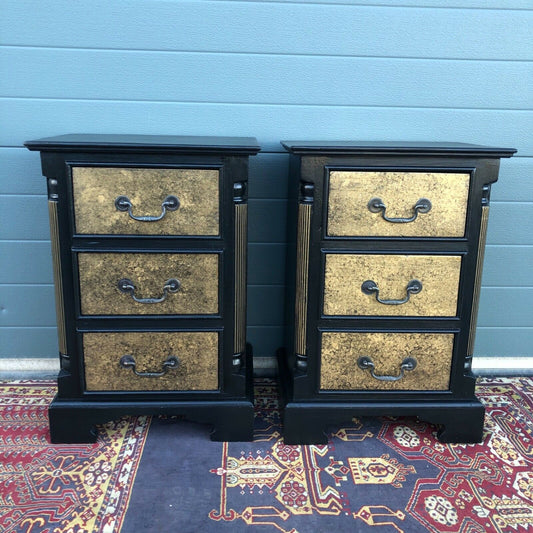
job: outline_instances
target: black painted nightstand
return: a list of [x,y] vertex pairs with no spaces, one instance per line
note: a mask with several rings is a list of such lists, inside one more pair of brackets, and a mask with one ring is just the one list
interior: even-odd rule
[[482,438],[484,408],[474,395],[475,380],[471,368],[491,184],[497,180],[500,158],[512,156],[515,150],[465,144],[314,142],[286,142],[281,143],[290,153],[290,193],[287,320],[287,339],[279,354],[285,408],[284,419],[285,442],[291,444],[326,443],[325,427],[348,421],[355,415],[413,415],[442,426],[438,437],[445,442],[477,442]]
[[214,425],[212,440],[253,440],[252,349],[246,345],[246,266],[248,157],[260,151],[255,138],[240,138],[116,135],[66,135],[26,142],[28,149],[41,151],[42,173],[47,177],[61,367],[57,395],[49,409],[52,442],[90,442],[97,438],[93,426],[125,414],[159,414],[178,415]]

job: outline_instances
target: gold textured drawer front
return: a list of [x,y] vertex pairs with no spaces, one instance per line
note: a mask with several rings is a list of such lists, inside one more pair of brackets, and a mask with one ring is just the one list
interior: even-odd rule
[[[445,390],[449,388],[454,335],[441,333],[369,333],[347,332],[323,332],[322,337],[322,347],[320,389],[325,390]],[[397,378],[401,375],[401,364],[408,358],[416,359],[416,366],[412,371],[404,371],[403,377],[395,381],[379,379],[386,376]],[[369,369],[363,370],[357,365],[360,357],[368,357],[374,365],[373,371],[378,378],[372,376]]]
[[[78,253],[81,309],[82,315],[138,315],[157,314],[166,315],[217,314],[219,309],[218,301],[219,255],[210,253],[193,254],[189,253]],[[176,280],[178,287],[176,292],[164,288],[169,280]],[[121,290],[124,280],[131,282],[129,290]],[[162,300],[155,303],[145,300]]]
[[[219,236],[219,171],[210,169],[115,168],[108,167],[72,167],[72,174],[76,233],[81,234],[109,234]],[[180,206],[174,210],[166,209],[161,219],[156,221],[144,221],[134,220],[126,210],[122,211],[116,208],[115,201],[121,197],[127,197],[131,204],[131,214],[135,217],[150,217],[157,218],[163,214],[162,204],[168,196],[176,196]]]
[[[324,315],[343,316],[456,316],[461,263],[461,256],[411,255],[381,255],[365,254],[331,253],[326,255],[325,270]],[[363,291],[363,283],[373,281],[379,291],[368,293]],[[417,281],[421,283],[421,290],[417,293],[410,291],[407,287]],[[408,300],[404,303],[380,303],[376,297],[385,302]]]
[[[112,333],[85,333],[83,337],[86,389],[90,391],[127,391],[218,390],[218,332],[114,332]],[[159,374],[165,369],[164,363],[171,356],[177,357],[177,363],[160,376],[148,376],[145,374]],[[135,371],[142,375],[136,375],[131,366],[122,366],[121,359],[129,355],[135,363]]]
[[[406,236],[429,237],[460,237],[464,236],[470,176],[462,173],[349,171],[331,171],[329,175],[327,235],[332,237],[353,236]],[[385,217],[393,219],[410,219],[416,214],[416,218],[410,222],[390,222],[384,219],[382,210],[369,210],[369,202],[373,199],[379,199],[385,208]],[[427,212],[418,211],[414,208],[421,199],[429,199],[432,208]]]

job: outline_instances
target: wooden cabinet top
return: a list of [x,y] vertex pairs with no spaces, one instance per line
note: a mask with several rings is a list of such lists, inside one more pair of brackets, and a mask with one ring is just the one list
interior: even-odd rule
[[441,156],[488,157],[492,158],[511,157],[517,150],[513,148],[502,148],[463,143],[404,142],[345,141],[281,141],[282,146],[292,153],[302,155],[391,155],[395,156],[402,155]]
[[97,152],[108,151],[160,153],[205,153],[251,155],[256,154],[260,149],[256,139],[252,137],[183,136],[163,135],[139,135],[129,134],[125,135],[103,134],[68,134],[28,141],[24,144],[29,150],[48,151],[68,151]]

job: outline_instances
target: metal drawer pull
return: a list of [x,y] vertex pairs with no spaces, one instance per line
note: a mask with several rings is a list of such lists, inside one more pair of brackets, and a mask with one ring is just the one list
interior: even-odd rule
[[115,199],[115,206],[118,211],[126,212],[127,210],[129,216],[136,221],[149,222],[153,222],[161,220],[165,216],[167,211],[176,211],[180,206],[180,202],[176,196],[168,195],[161,204],[162,211],[159,216],[135,216],[132,212],[133,205],[127,196],[120,196]]
[[404,358],[400,366],[400,374],[396,376],[382,375],[378,375],[374,373],[375,365],[369,356],[361,356],[357,361],[357,366],[363,370],[370,370],[372,377],[378,380],[382,381],[386,381],[390,382],[397,381],[403,378],[406,371],[411,371],[415,369],[417,365],[417,360],[413,358],[409,357]]
[[381,304],[390,305],[400,305],[405,303],[409,301],[411,294],[419,294],[422,290],[422,284],[419,280],[413,279],[408,284],[406,288],[406,297],[401,300],[383,300],[379,298],[379,289],[377,285],[374,281],[370,280],[363,282],[361,289],[363,293],[369,295],[375,293],[376,300]]
[[125,355],[121,357],[119,363],[121,367],[127,368],[131,368],[134,374],[140,377],[160,377],[166,374],[169,369],[177,369],[180,363],[179,360],[176,356],[169,356],[162,364],[163,369],[159,372],[141,372],[137,371],[135,359],[132,355]]
[[373,213],[382,212],[382,218],[387,221],[393,223],[408,223],[414,221],[417,217],[419,213],[428,213],[432,207],[431,201],[425,198],[420,198],[413,207],[414,213],[410,218],[390,218],[386,216],[386,206],[380,198],[372,198],[367,205],[368,209]]
[[121,292],[129,294],[135,302],[143,304],[151,304],[163,302],[169,293],[175,293],[179,291],[181,284],[179,280],[175,279],[170,279],[166,281],[163,287],[163,295],[159,298],[137,298],[134,293],[136,288],[132,281],[126,278],[124,278],[118,281],[118,288]]

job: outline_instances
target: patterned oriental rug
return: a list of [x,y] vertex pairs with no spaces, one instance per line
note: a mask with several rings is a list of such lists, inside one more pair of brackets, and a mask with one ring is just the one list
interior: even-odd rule
[[533,378],[479,380],[476,393],[487,407],[484,441],[477,445],[440,444],[435,438],[436,427],[412,418],[355,418],[349,426],[332,428],[328,446],[287,446],[281,438],[277,388],[272,380],[256,380],[256,422],[254,443],[216,443],[209,440],[209,427],[171,418],[127,417],[100,427],[96,445],[48,445],[47,406],[55,392],[54,382],[22,382],[0,383],[0,531],[4,533],[187,533],[208,532],[248,533],[395,532],[476,533],[533,531]]

